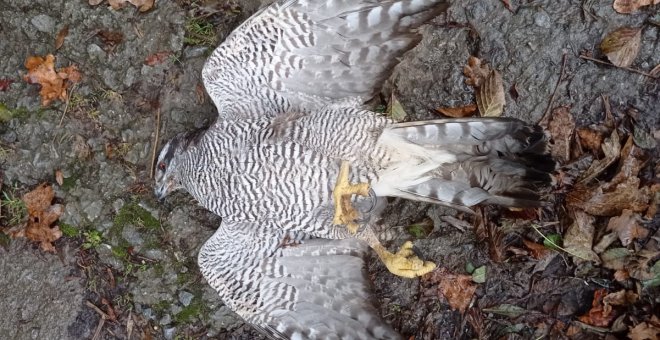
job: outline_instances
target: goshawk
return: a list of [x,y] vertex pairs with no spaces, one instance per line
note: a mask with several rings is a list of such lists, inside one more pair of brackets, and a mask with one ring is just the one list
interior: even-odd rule
[[370,299],[370,290],[362,256],[371,247],[391,272],[404,277],[417,277],[430,271],[436,266],[415,256],[409,241],[395,254],[382,247],[370,223],[374,217],[362,212],[377,199],[389,196],[436,203],[467,211],[476,204],[495,204],[513,207],[539,206],[538,188],[550,183],[553,164],[545,153],[545,136],[539,128],[515,119],[454,119],[396,123],[361,106],[377,92],[400,56],[419,41],[418,27],[448,7],[444,0],[283,0],[262,9],[237,28],[210,56],[202,72],[205,87],[218,109],[218,119],[206,130],[178,134],[164,146],[157,161],[156,194],[160,198],[177,189],[185,189],[203,206],[223,218],[218,230],[202,247],[197,261],[205,278],[230,308],[271,338],[286,339],[385,339],[401,337],[380,318]]

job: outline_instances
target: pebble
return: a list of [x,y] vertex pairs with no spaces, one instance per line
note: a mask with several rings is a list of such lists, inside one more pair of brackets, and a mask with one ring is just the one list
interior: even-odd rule
[[185,291],[180,291],[178,295],[179,299],[180,302],[185,306],[189,306],[192,301],[194,297],[194,295],[189,292]]
[[44,14],[40,14],[32,18],[30,22],[34,26],[40,31],[44,33],[53,33],[55,30],[56,20],[49,16]]

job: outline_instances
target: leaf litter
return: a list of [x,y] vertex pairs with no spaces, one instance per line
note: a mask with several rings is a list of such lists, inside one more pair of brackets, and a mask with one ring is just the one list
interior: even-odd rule
[[25,66],[29,72],[23,77],[25,81],[31,84],[38,84],[41,86],[40,93],[42,106],[47,106],[54,100],[67,101],[67,90],[74,84],[80,82],[81,75],[75,65],[71,65],[57,70],[55,67],[55,57],[51,54],[44,57],[33,56],[26,59]]
[[8,231],[11,237],[24,237],[39,243],[41,249],[48,252],[55,252],[55,248],[52,243],[61,237],[62,233],[57,225],[54,225],[64,211],[63,205],[59,204],[52,204],[55,196],[51,184],[43,183],[33,190],[23,195],[22,200],[26,205],[28,213],[28,218],[26,223],[21,226],[17,226]]

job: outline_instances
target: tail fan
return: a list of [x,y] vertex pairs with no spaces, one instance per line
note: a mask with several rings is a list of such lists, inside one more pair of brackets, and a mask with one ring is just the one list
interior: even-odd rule
[[378,181],[374,186],[375,193],[440,204],[467,211],[476,204],[495,204],[510,207],[534,207],[542,205],[541,190],[553,183],[551,173],[557,165],[548,152],[547,140],[541,128],[512,118],[481,118],[477,119],[448,119],[396,124],[384,131],[379,141],[396,155],[393,163],[381,173]]

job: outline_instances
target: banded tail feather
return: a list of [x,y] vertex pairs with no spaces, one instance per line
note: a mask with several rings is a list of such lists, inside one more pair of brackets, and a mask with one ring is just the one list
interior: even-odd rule
[[548,187],[553,181],[551,174],[557,165],[548,152],[546,135],[540,127],[510,118],[479,118],[475,119],[455,119],[423,121],[393,125],[384,131],[379,141],[382,146],[392,150],[396,156],[386,169],[379,174],[380,178],[373,186],[377,195],[394,196],[440,204],[471,212],[470,207],[479,204],[493,204],[511,207],[537,207],[543,204],[541,195],[542,189]]

